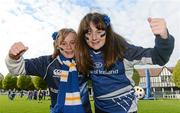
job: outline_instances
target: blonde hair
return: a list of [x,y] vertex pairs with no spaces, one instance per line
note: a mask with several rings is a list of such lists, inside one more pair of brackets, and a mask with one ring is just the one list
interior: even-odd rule
[[52,58],[54,59],[59,55],[61,54],[58,48],[59,47],[59,43],[60,45],[65,39],[69,33],[74,33],[76,36],[77,38],[77,35],[75,31],[76,30],[74,30],[70,28],[64,28],[60,30],[59,30],[57,34],[56,38],[53,43],[54,49],[54,53],[53,51]]

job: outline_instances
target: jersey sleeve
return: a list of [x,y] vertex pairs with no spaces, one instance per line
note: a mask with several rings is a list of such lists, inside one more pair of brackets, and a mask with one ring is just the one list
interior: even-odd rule
[[157,36],[155,40],[155,44],[154,48],[144,48],[139,46],[135,46],[127,43],[127,47],[128,47],[126,52],[125,53],[125,59],[126,59],[131,62],[132,66],[133,65],[139,64],[138,65],[144,64],[142,65],[147,64],[156,64],[161,66],[166,64],[168,61],[173,51],[174,47],[174,40],[173,36],[170,35],[169,34],[167,39],[163,39],[158,36]]

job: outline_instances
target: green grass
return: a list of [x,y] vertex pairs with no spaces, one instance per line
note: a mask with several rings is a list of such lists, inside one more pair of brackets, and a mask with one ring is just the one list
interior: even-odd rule
[[50,101],[48,100],[43,100],[43,102],[42,103],[38,103],[37,99],[36,101],[34,100],[30,101],[26,99],[28,98],[24,96],[25,97],[21,98],[17,96],[15,98],[13,101],[9,100],[7,96],[5,95],[1,96],[3,95],[0,95],[0,113],[49,113],[49,109]]
[[[0,113],[49,113],[49,110],[50,100],[43,100],[43,102],[41,103],[37,103],[39,102],[34,100],[30,101],[26,99],[28,98],[26,97],[21,98],[17,96],[16,97],[14,101],[9,100],[6,95],[0,95]],[[180,100],[140,100],[138,103],[138,113],[180,113]],[[93,101],[91,101],[92,106],[93,105]],[[94,108],[94,106],[91,107]]]
[[138,113],[180,113],[180,100],[140,100],[138,103]]

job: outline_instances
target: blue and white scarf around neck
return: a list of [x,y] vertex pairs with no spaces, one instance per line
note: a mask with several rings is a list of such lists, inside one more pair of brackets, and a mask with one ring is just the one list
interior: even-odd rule
[[58,56],[58,58],[61,65],[59,68],[60,68],[61,72],[59,73],[60,79],[59,89],[57,98],[57,102],[54,108],[52,113],[85,113],[84,109],[82,105],[80,94],[79,84],[78,79],[78,73],[76,67],[76,65],[74,59],[70,59],[66,58],[62,55]]

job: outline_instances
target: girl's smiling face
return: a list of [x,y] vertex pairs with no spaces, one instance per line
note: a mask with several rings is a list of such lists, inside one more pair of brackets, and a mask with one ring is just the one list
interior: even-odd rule
[[65,38],[60,44],[59,46],[61,54],[65,56],[63,57],[69,58],[73,58],[74,56],[75,43],[75,39],[76,35],[73,33],[69,33]]
[[104,46],[106,39],[106,32],[103,30],[101,30],[97,29],[95,25],[91,22],[90,23],[90,28],[86,34],[85,35],[87,44],[92,48],[95,50],[97,50]]

